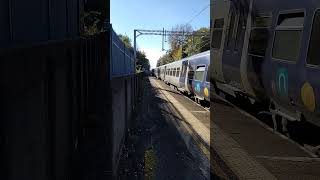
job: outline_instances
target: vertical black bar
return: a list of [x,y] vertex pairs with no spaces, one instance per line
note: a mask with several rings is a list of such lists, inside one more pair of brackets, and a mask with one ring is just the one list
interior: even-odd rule
[[48,35],[48,40],[52,39],[51,38],[51,30],[52,26],[51,11],[51,0],[47,0],[48,6],[47,5],[48,13],[48,33],[47,31]]
[[11,44],[14,39],[13,34],[12,17],[13,12],[11,11],[13,11],[12,6],[12,0],[8,0],[8,2],[9,8],[8,6],[9,10],[9,21],[10,35],[10,39],[11,43],[10,41]]
[[68,39],[70,35],[69,28],[69,24],[70,26],[69,21],[69,9],[67,8],[69,8],[68,4],[69,0],[64,1],[66,2],[66,36]]
[[55,76],[55,61],[54,57],[48,57],[46,61],[47,61],[47,85],[46,94],[47,114],[47,118],[48,124],[47,122],[48,152],[49,157],[48,160],[48,175],[49,179],[53,180],[57,179],[55,177],[55,150],[54,152],[55,146],[55,129],[56,109],[56,101]]

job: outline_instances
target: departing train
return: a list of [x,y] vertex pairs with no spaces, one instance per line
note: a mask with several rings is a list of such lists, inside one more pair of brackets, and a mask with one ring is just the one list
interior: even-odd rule
[[166,64],[158,67],[154,69],[155,75],[158,78],[162,80],[168,84],[173,86],[180,91],[194,96],[197,102],[204,101],[210,101],[209,93],[210,91],[209,72],[208,72],[210,64],[210,51],[206,51],[181,60]]
[[236,97],[245,97],[253,102],[267,102],[274,121],[276,116],[281,116],[284,130],[286,129],[287,121],[302,121],[306,120],[320,127],[320,51],[318,47],[320,43],[320,1],[316,0],[282,0],[278,1],[274,0],[214,0],[212,6],[213,9],[211,23],[212,29],[211,33],[212,76],[214,83],[215,90]]

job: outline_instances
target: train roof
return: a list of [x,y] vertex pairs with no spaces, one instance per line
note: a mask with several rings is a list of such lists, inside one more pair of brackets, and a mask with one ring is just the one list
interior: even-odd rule
[[169,63],[158,67],[156,68],[159,68],[169,65],[176,63],[178,63],[185,60],[189,60],[190,61],[194,59],[197,59],[203,56],[210,56],[210,50],[207,50],[207,51],[196,54],[189,57],[184,58],[180,60]]

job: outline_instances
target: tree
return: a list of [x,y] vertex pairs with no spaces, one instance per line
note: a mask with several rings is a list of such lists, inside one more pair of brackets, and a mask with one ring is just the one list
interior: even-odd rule
[[80,16],[80,35],[83,36],[91,36],[99,34],[106,31],[104,23],[104,17],[102,13],[101,12],[93,11],[85,12],[83,9]]
[[[187,42],[187,36],[183,36],[175,34],[169,36],[169,43],[172,50],[175,49],[177,49],[183,45]],[[181,25],[177,25],[171,29],[173,30],[171,31],[176,31],[183,32],[187,34],[192,32],[193,30],[190,24],[179,24]]]
[[[183,52],[185,49],[185,44],[187,43],[188,37],[175,34],[174,34],[170,36],[169,37],[169,42],[171,51],[171,55],[175,61],[178,60],[180,60],[183,56]],[[179,24],[181,25],[177,25],[171,29],[173,30],[171,31],[176,31],[183,32],[186,34],[190,34],[193,30],[190,24]]]
[[[190,56],[206,51],[210,49],[210,37],[209,28],[203,27],[194,32],[197,34],[201,33],[205,33],[207,35],[199,36],[187,36],[171,35],[169,38],[170,50],[157,61],[157,67],[171,62],[179,60],[188,56]],[[180,25],[177,25],[171,30],[176,31],[180,31],[185,32],[190,35],[191,32],[193,32],[192,27],[188,24],[184,24]]]
[[135,64],[140,65],[142,65],[140,66],[146,70],[150,70],[150,66],[149,59],[146,58],[146,55],[144,51],[142,51],[138,50],[137,53],[137,63]]
[[132,42],[130,38],[126,35],[119,34],[118,36],[123,43],[124,43],[125,47],[129,49],[133,49],[131,42]]
[[189,36],[187,42],[185,46],[185,52],[188,56],[192,56],[192,55],[200,53],[206,51],[210,49],[210,43],[209,28],[204,28],[204,27],[194,32],[197,33],[206,33],[206,35],[202,36]]
[[172,51],[169,50],[167,53],[160,57],[160,58],[157,62],[157,67],[162,65],[170,63],[175,61],[173,56],[171,55],[173,54]]

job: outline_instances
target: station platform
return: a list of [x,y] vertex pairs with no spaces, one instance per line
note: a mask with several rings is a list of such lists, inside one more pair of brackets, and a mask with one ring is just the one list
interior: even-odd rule
[[[210,167],[213,172],[210,179],[265,179],[269,180],[274,179],[291,179],[295,180],[306,179],[320,179],[320,159],[303,147],[279,133],[275,132],[269,127],[251,115],[235,106],[214,93],[211,94],[212,99],[211,107],[210,111],[204,108],[198,105],[193,101],[180,94],[180,93],[167,85],[162,81],[154,79],[150,79],[151,83],[161,91],[167,102],[169,102],[177,112],[186,125],[183,129],[189,129],[183,136],[190,136],[195,145],[194,149],[201,148],[200,154],[205,154],[208,158],[208,151],[210,151]],[[210,112],[211,111],[211,119],[210,119]]]
[[[210,110],[204,108],[166,84],[162,81],[152,77],[148,77],[145,82],[143,99],[138,111],[138,116],[135,121],[136,125],[131,132],[131,137],[126,144],[132,146],[125,148],[130,161],[134,171],[140,172],[135,166],[136,162],[145,163],[141,167],[148,166],[144,160],[139,161],[145,153],[152,149],[155,157],[159,161],[150,169],[155,169],[154,175],[141,171],[142,175],[146,179],[145,175],[152,176],[156,179],[173,179],[177,178],[184,179],[265,179],[269,180],[276,179],[320,179],[320,159],[301,146],[281,134],[277,133],[254,117],[228,102],[215,94],[211,94],[211,106]],[[127,162],[128,158],[122,158],[126,165],[119,169],[131,169]],[[127,179],[128,172],[122,171],[122,175],[120,179]]]
[[229,179],[288,179],[292,180],[309,179],[320,179],[320,159],[316,157],[298,144],[292,141],[286,137],[280,134],[275,132],[270,128],[252,116],[226,101],[219,96],[212,93],[211,96],[211,153],[212,161],[216,166],[215,171],[222,177]]

